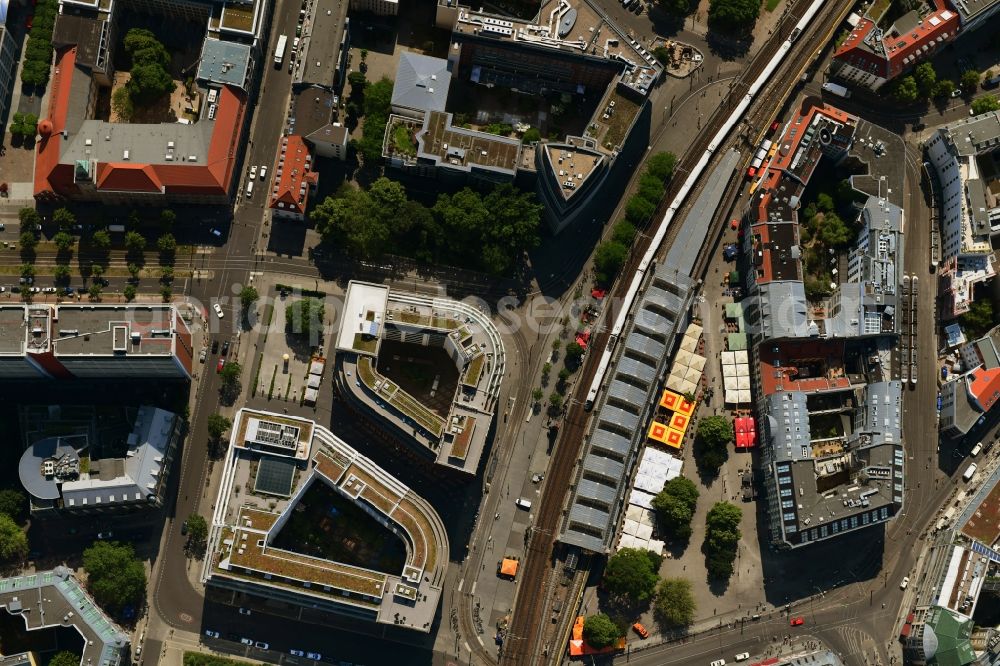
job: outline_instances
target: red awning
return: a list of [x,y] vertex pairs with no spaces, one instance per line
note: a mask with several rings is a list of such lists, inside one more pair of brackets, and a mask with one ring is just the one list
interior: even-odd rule
[[591,293],[592,297],[599,299],[603,299],[606,294],[606,290],[597,288],[594,288]]
[[585,349],[587,348],[590,336],[590,331],[585,331],[576,335],[576,343]]
[[750,446],[749,442],[749,438],[746,432],[736,432],[736,448],[747,448]]

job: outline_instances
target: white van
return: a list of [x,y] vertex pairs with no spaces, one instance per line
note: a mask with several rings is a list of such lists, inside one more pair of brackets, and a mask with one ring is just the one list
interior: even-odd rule
[[975,474],[977,470],[977,463],[971,463],[967,468],[962,477],[965,482],[970,481]]
[[252,197],[253,191],[254,181],[250,179],[247,183],[245,192],[245,196],[248,200]]
[[981,442],[979,442],[972,448],[970,452],[970,456],[973,457],[977,456],[981,451],[983,446]]
[[530,511],[532,505],[532,501],[522,498],[518,498],[515,502],[516,506],[521,509],[528,510]]

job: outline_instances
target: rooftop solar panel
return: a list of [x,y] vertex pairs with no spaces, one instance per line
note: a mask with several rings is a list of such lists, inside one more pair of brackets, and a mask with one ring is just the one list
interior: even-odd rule
[[260,460],[255,483],[255,491],[263,493],[285,497],[289,497],[291,493],[295,469],[295,464],[286,460],[265,456]]

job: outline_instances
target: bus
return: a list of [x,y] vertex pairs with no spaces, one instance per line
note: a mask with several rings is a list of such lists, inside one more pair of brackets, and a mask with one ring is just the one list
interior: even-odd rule
[[283,34],[279,36],[275,49],[274,56],[274,61],[276,68],[280,68],[284,57],[287,40],[287,36]]

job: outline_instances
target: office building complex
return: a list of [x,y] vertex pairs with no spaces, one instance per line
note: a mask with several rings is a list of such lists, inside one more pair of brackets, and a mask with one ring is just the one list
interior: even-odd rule
[[992,112],[961,120],[939,129],[926,144],[927,156],[936,173],[942,197],[938,203],[941,243],[941,263],[938,276],[939,311],[942,319],[949,320],[968,311],[974,296],[974,287],[997,275],[991,239],[1000,233],[1000,200],[995,192],[998,182],[994,165],[1000,143],[1000,112]]
[[[55,512],[80,514],[117,512],[162,507],[167,478],[177,445],[184,431],[184,421],[175,414],[150,406],[143,406],[138,411],[132,430],[125,443],[126,447],[118,457],[94,457],[93,452],[99,444],[92,441],[90,428],[73,435],[47,437],[31,444],[21,456],[18,471],[21,483],[30,496],[32,512],[38,514]],[[113,446],[113,442],[102,442],[100,447]]]
[[[535,23],[493,15],[443,0],[437,6],[437,24],[453,31],[447,60],[406,53],[399,63],[383,156],[391,167],[428,177],[455,182],[494,183],[517,182],[520,187],[534,187],[545,206],[546,218],[556,233],[586,214],[644,108],[649,91],[662,73],[662,65],[639,44],[623,33],[586,0],[560,0]],[[568,106],[588,108],[589,121],[571,129],[564,140],[532,142],[462,126],[447,109],[448,95],[458,85],[486,90],[500,89],[535,100],[543,98],[555,104],[553,114],[562,114]],[[514,109],[491,111],[484,108],[477,115],[479,125],[508,124],[522,134],[529,130],[534,114],[519,115]],[[408,144],[397,139],[409,133]]]
[[[229,203],[239,177],[235,169],[244,147],[243,134],[248,123],[247,102],[255,90],[255,78],[270,14],[268,0],[217,2],[204,1],[162,0],[155,2],[62,0],[53,36],[56,53],[47,111],[40,121],[34,185],[36,199],[160,205],[173,202],[219,204]],[[98,100],[114,82],[115,45],[123,38],[118,29],[119,15],[125,10],[160,15],[170,19],[199,22],[206,27],[193,90],[184,96],[184,109],[173,111],[175,122],[145,123],[114,122],[98,117]]]
[[963,346],[960,351],[963,372],[949,376],[941,388],[940,430],[943,435],[953,438],[963,437],[987,414],[992,410],[1000,397],[1000,327],[996,327],[988,334]]
[[437,611],[448,560],[448,537],[440,518],[428,503],[331,432],[309,420],[242,409],[235,420],[221,484],[210,531],[208,551],[202,575],[208,587],[237,592],[230,602],[246,606],[256,602],[301,608],[317,623],[328,613],[429,633]]
[[[902,508],[904,454],[901,429],[901,382],[892,378],[892,348],[910,312],[898,293],[903,261],[903,214],[899,206],[877,194],[870,195],[859,214],[862,229],[848,263],[846,280],[835,287],[823,307],[813,307],[805,288],[806,277],[797,211],[802,193],[820,159],[844,159],[853,145],[857,118],[808,97],[777,140],[778,147],[746,214],[743,246],[747,296],[741,304],[752,333],[750,344],[758,430],[763,433],[762,459],[771,541],[778,546],[793,548],[889,520]],[[854,176],[855,189],[881,191],[882,182],[876,175]]]
[[173,304],[102,305],[63,304],[55,305],[0,305],[0,381],[9,380],[82,378],[99,379],[190,379],[194,354],[190,330]]
[[9,106],[16,75],[18,60],[18,48],[6,25],[9,0],[1,0],[0,5],[0,121],[7,122],[13,111]]
[[[355,411],[373,434],[401,447],[401,451],[417,461],[461,473],[462,480],[476,474],[491,433],[507,359],[500,334],[485,313],[462,302],[394,292],[385,286],[352,281],[348,287],[337,340],[336,388],[348,407]],[[427,381],[416,381],[405,373],[395,372],[393,366],[404,361],[427,375]]]

